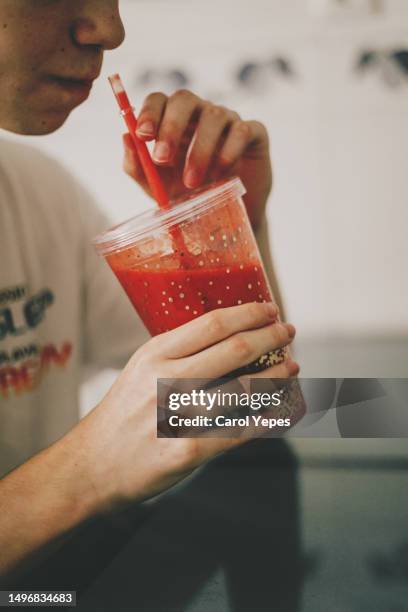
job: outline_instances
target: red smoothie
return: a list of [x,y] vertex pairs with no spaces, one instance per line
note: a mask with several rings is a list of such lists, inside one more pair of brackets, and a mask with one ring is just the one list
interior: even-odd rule
[[149,332],[154,335],[173,329],[207,312],[220,308],[251,302],[271,301],[271,296],[265,278],[261,264],[255,261],[254,263],[238,264],[218,268],[206,269],[197,268],[188,270],[180,269],[136,269],[116,268],[113,263],[112,268]]
[[[213,310],[251,302],[273,301],[259,253],[242,198],[245,190],[240,180],[235,177],[211,185],[192,193],[188,198],[173,202],[167,210],[151,210],[109,230],[95,240],[96,249],[103,255],[118,279],[149,332],[155,335],[171,330]],[[254,372],[280,362],[285,358],[285,349],[277,349],[263,356],[255,363],[242,369],[247,373]]]

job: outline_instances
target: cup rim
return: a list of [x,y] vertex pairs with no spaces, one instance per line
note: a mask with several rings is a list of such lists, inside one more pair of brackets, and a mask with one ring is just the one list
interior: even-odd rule
[[220,180],[192,191],[172,200],[168,209],[162,209],[155,207],[128,219],[99,234],[92,240],[92,244],[99,255],[105,256],[125,249],[132,245],[135,241],[145,237],[159,228],[166,229],[187,219],[193,215],[200,213],[232,197],[240,197],[247,192],[239,177],[234,177]]

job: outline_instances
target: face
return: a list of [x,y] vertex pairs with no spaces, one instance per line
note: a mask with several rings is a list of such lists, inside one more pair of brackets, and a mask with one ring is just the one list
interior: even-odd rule
[[94,80],[98,77],[101,69],[104,51],[116,48],[124,40],[124,29],[119,15],[118,0],[0,0],[0,127],[17,133],[36,135],[50,133],[62,125],[72,110],[88,97]]

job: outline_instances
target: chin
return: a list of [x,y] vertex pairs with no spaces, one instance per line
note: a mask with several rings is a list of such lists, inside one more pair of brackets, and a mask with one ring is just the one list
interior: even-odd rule
[[47,113],[46,115],[39,116],[35,114],[27,114],[24,118],[20,118],[15,124],[9,126],[5,125],[4,128],[10,131],[21,135],[34,136],[40,136],[50,134],[58,130],[65,122],[68,118],[71,111],[60,111],[58,112]]
[[72,111],[80,105],[71,100],[67,101],[55,100],[56,99],[38,101],[38,99],[31,100],[25,99],[24,103],[16,104],[10,113],[0,118],[0,126],[7,130],[21,135],[34,136],[38,136],[50,134],[56,131],[66,122]]
[[50,134],[56,131],[61,127],[62,127],[70,115],[73,109],[71,110],[64,110],[51,112],[41,117],[33,119],[26,128],[27,128],[26,135],[45,135]]

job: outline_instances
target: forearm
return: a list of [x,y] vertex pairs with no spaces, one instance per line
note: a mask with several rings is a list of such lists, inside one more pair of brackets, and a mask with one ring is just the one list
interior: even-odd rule
[[255,235],[268,278],[271,288],[273,296],[280,309],[280,315],[282,320],[285,320],[285,316],[283,303],[278,281],[273,262],[270,249],[269,241],[268,226],[265,213],[254,231]]
[[87,482],[83,451],[85,441],[81,439],[81,428],[78,427],[52,446],[37,455],[0,481],[0,575],[7,575],[17,568],[45,546],[66,533],[93,513],[93,493]]

